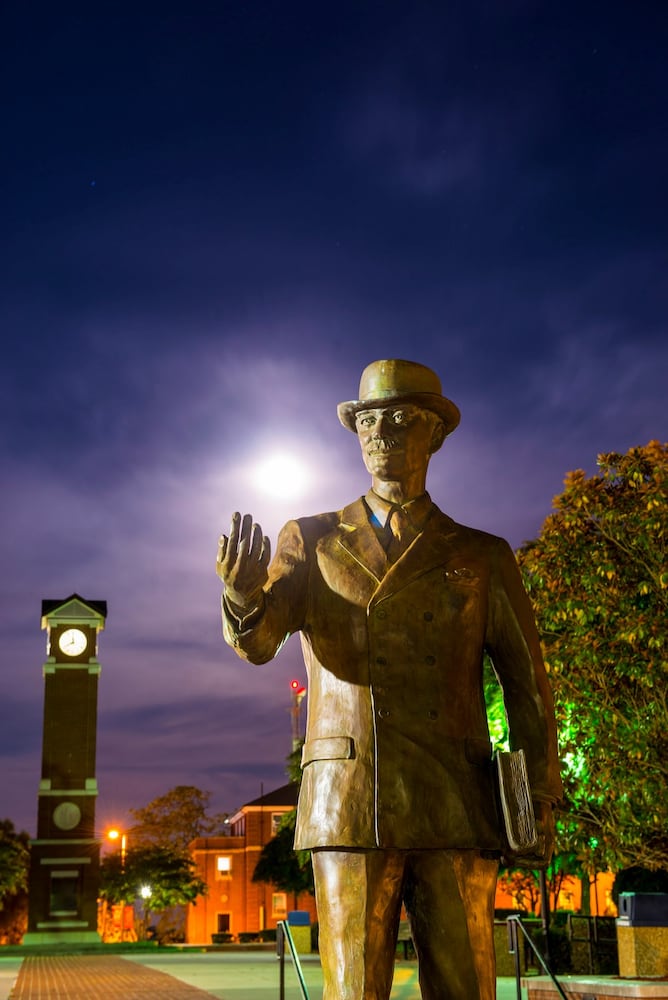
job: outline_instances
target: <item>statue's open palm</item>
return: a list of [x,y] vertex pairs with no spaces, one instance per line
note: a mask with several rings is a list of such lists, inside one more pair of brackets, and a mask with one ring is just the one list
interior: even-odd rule
[[242,517],[239,512],[235,512],[232,517],[230,535],[220,535],[216,568],[218,576],[224,584],[227,600],[239,608],[251,608],[258,603],[261,591],[268,578],[267,569],[270,561],[271,549],[269,538],[263,535],[261,527],[253,522],[251,515],[246,514]]

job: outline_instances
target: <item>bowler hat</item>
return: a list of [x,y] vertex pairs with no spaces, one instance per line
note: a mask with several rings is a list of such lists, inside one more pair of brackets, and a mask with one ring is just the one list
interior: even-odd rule
[[358,399],[340,403],[337,408],[339,419],[344,426],[356,433],[355,415],[361,410],[401,403],[410,403],[436,413],[443,422],[447,435],[459,425],[460,412],[457,406],[442,394],[440,379],[434,371],[418,363],[397,359],[375,361],[366,367],[361,375]]

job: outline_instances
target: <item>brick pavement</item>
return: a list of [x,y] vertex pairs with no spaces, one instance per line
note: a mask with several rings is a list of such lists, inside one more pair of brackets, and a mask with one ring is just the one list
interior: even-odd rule
[[9,1000],[149,1000],[211,1000],[212,994],[176,979],[165,973],[145,967],[119,957],[97,956],[29,956],[24,959]]

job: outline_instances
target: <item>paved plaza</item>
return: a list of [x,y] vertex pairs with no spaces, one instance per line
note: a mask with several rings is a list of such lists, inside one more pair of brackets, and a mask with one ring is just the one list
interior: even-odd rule
[[[212,997],[222,1000],[279,1000],[279,961],[273,953],[181,951],[159,951],[141,954],[107,955],[97,953],[86,955],[35,955],[3,957],[0,950],[0,1000],[150,1000],[205,1000]],[[417,981],[417,967],[415,961],[397,961],[391,1000],[419,1000],[420,993]],[[303,956],[302,968],[311,1000],[322,1000],[322,977],[318,956]],[[285,1000],[302,1000],[295,972],[286,959],[285,974]],[[498,979],[498,1000],[517,1000],[516,984],[510,979]]]

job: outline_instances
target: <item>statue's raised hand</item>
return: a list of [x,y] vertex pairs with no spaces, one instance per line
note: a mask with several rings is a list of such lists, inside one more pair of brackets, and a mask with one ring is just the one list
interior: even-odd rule
[[263,535],[260,526],[253,523],[251,515],[242,516],[236,511],[232,517],[230,536],[220,535],[216,568],[217,573],[224,585],[227,599],[235,606],[244,609],[250,609],[258,604],[262,588],[268,577],[267,568],[270,560],[271,548],[269,538]]

